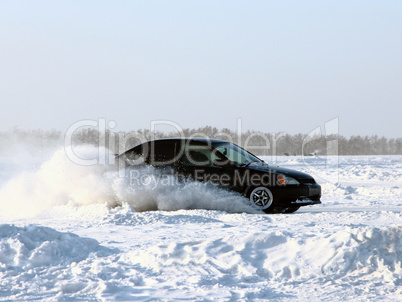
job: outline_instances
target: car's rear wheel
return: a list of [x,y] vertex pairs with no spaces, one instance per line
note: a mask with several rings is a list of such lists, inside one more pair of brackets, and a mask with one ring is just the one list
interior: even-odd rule
[[248,195],[249,199],[262,210],[266,213],[272,213],[272,212],[274,208],[274,198],[273,194],[268,188],[264,187],[260,186],[262,187],[258,187],[252,188],[250,189]]

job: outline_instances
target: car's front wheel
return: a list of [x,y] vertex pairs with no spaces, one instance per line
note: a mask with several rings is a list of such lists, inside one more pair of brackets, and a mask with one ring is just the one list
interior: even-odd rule
[[274,208],[274,197],[272,192],[268,188],[260,186],[261,187],[258,187],[252,188],[248,190],[248,196],[251,202],[252,202],[256,205],[262,210],[266,213],[272,213]]

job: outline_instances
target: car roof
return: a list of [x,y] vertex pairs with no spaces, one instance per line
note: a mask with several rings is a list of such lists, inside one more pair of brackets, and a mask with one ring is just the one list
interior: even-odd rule
[[166,138],[151,140],[137,145],[123,152],[122,154],[118,155],[119,156],[120,156],[140,146],[147,144],[158,142],[188,142],[192,142],[199,143],[207,145],[211,143],[230,143],[227,141],[215,139],[199,138],[194,137],[188,138],[184,137],[186,138]]
[[226,141],[217,139],[201,138],[194,137],[188,138],[182,138],[178,137],[180,138],[167,138],[157,139],[146,142],[147,143],[153,142],[168,141],[183,141],[188,142],[188,141],[204,143],[206,144],[211,143],[229,143]]

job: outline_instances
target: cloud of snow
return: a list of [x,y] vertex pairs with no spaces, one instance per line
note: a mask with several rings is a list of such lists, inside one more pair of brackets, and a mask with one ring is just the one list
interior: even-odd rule
[[[0,189],[0,215],[8,217],[33,217],[53,207],[60,206],[67,206],[78,207],[96,204],[105,205],[110,208],[119,206],[126,202],[137,211],[191,209],[204,209],[221,210],[231,212],[258,212],[242,196],[216,188],[211,188],[204,184],[195,182],[189,182],[184,185],[176,185],[172,179],[170,186],[163,183],[140,183],[136,186],[130,185],[126,177],[120,177],[118,172],[110,169],[104,165],[95,165],[87,166],[79,165],[70,160],[62,148],[53,154],[50,159],[41,164],[38,169],[25,171],[6,182]],[[81,158],[96,158],[99,154],[98,148],[87,146],[81,146],[75,150]],[[158,177],[152,168],[144,168],[138,173],[144,173],[144,177],[153,178]]]

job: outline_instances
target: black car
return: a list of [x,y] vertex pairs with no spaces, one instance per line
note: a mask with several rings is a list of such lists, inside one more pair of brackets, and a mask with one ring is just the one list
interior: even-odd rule
[[197,138],[170,138],[150,141],[139,145],[119,155],[118,158],[124,161],[126,165],[133,167],[149,165],[166,170],[172,171],[181,178],[213,183],[244,195],[253,202],[266,213],[278,212],[283,213],[291,213],[296,211],[302,206],[320,204],[321,188],[310,175],[293,170],[268,165],[256,156],[233,143],[221,140]]

